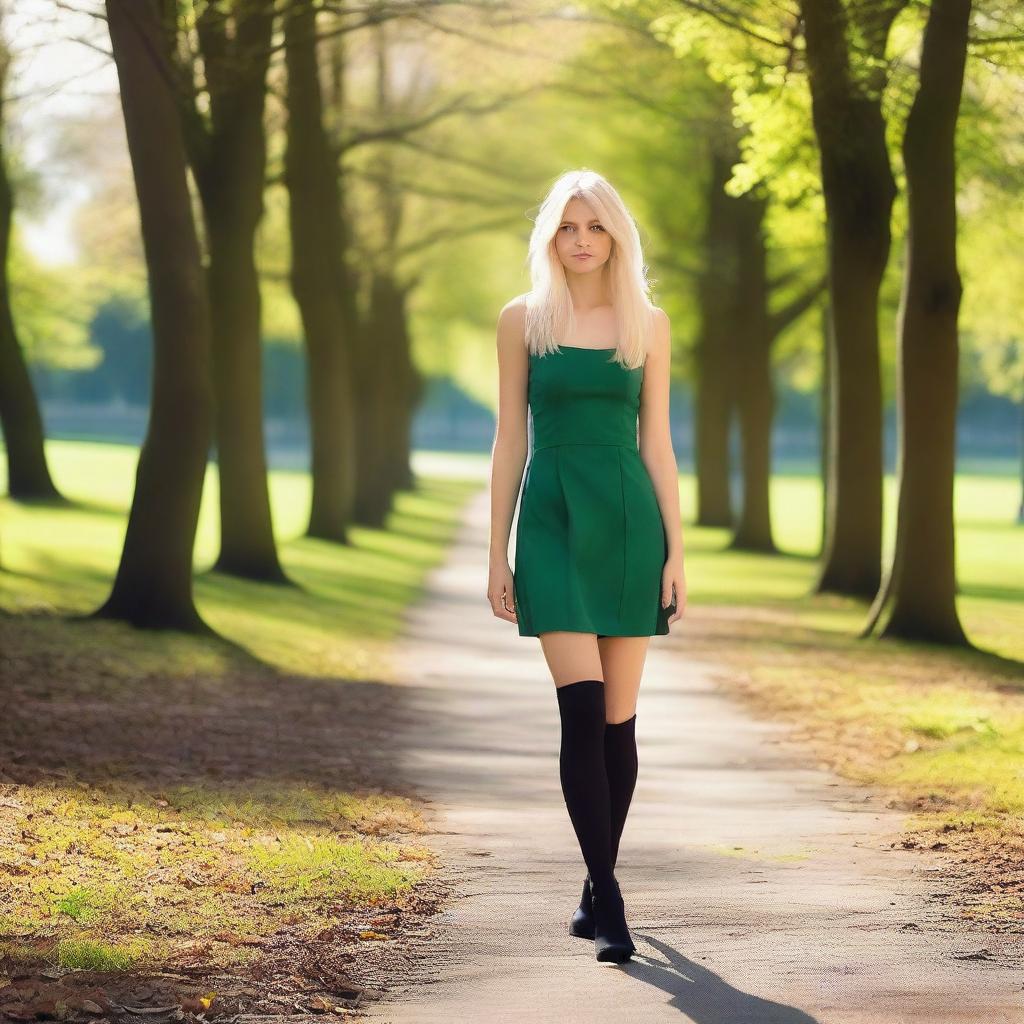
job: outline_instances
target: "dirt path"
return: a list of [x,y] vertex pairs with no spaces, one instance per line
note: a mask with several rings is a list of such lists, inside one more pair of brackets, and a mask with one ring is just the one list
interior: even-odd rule
[[558,723],[554,691],[536,639],[518,637],[515,627],[492,616],[485,599],[489,499],[485,490],[472,501],[448,562],[432,575],[425,599],[411,611],[400,651],[410,688],[410,715],[402,725],[403,769],[433,802],[441,832],[429,840],[445,859],[457,894],[414,946],[409,982],[369,1008],[371,1020],[389,1024],[429,1022],[643,1024],[665,1021],[735,1024],[905,1022],[995,1024],[1024,1022],[1024,960],[1018,938],[952,928],[939,912],[942,884],[939,855],[892,848],[904,816],[885,808],[883,796],[818,769],[805,749],[788,740],[786,726],[753,719],[711,677],[711,666],[687,658],[684,630],[653,639],[638,708],[639,779],[617,866],[638,955],[623,967],[595,962],[592,943],[568,935],[566,926],[585,872],[557,782]]

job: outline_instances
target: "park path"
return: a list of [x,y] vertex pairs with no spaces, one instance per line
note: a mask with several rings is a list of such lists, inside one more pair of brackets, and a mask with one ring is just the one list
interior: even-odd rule
[[447,562],[432,573],[423,599],[409,611],[398,654],[409,688],[408,714],[399,725],[400,768],[427,797],[438,833],[427,838],[442,857],[456,894],[412,947],[411,971],[384,999],[367,1005],[369,1020],[381,1023],[567,1024],[795,1024],[815,1021],[824,1024],[1021,1024],[1024,1020],[1024,969],[1018,936],[1000,936],[942,923],[940,855],[892,848],[904,815],[885,808],[883,795],[821,770],[807,749],[787,738],[787,726],[753,718],[712,675],[717,667],[687,657],[684,618],[669,636],[652,638],[638,705],[639,776],[617,869],[638,954],[626,966],[596,963],[592,944],[566,931],[585,871],[558,785],[558,719],[554,690],[536,638],[520,638],[514,625],[493,617],[485,598],[489,508],[486,488],[470,500]]

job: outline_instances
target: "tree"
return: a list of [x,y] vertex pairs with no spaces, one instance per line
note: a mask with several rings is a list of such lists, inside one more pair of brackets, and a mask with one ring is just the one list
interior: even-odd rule
[[208,301],[186,175],[186,152],[176,105],[173,77],[164,49],[163,0],[106,0],[106,11],[138,201],[148,275],[154,345],[154,367],[149,425],[141,452],[123,550],[111,594],[95,616],[124,620],[141,627],[210,632],[194,605],[192,593],[194,540],[212,431],[213,397],[209,366],[210,328]]
[[830,326],[829,471],[824,547],[815,589],[871,597],[876,593],[880,581],[882,510],[882,424],[878,321],[879,292],[891,245],[891,213],[897,190],[890,164],[881,99],[887,76],[886,47],[892,23],[907,0],[866,0],[848,5],[841,0],[801,0],[814,128],[820,151],[821,176],[826,212]]
[[354,498],[355,474],[355,420],[353,411],[351,349],[356,327],[352,290],[344,277],[346,238],[338,173],[324,124],[324,108],[317,54],[316,3],[312,0],[292,0],[284,15],[288,121],[284,176],[288,190],[292,261],[290,276],[293,293],[301,313],[309,361],[308,392],[311,428],[313,490],[308,535],[347,543]]
[[212,365],[216,399],[216,442],[220,489],[220,550],[214,569],[271,583],[287,580],[278,558],[272,526],[262,414],[261,303],[253,240],[262,216],[266,159],[264,116],[267,71],[274,18],[273,0],[205,0],[194,19],[201,52],[209,113],[205,118],[197,105],[194,59],[185,46],[188,34],[175,29],[179,60],[184,134],[202,205],[209,253],[208,280],[212,327]]
[[10,180],[2,135],[5,123],[6,83],[11,57],[5,42],[0,41],[0,418],[7,452],[8,490],[11,497],[23,500],[64,501],[51,478],[45,454],[43,423],[36,394],[20,344],[11,304],[9,277],[10,246],[14,196]]
[[955,136],[965,68],[971,0],[931,0],[920,60],[920,83],[907,119],[902,146],[906,176],[909,216],[904,286],[899,317],[899,499],[895,550],[888,576],[871,609],[865,633],[870,633],[887,609],[890,613],[878,635],[968,646],[957,615],[953,499],[959,347],[958,318],[962,289],[957,263],[956,160]]

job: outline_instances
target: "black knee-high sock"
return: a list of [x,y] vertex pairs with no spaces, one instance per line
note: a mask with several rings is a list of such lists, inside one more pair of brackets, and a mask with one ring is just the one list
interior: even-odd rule
[[561,723],[561,738],[559,758],[560,778],[566,805],[595,891],[611,891],[613,880],[611,849],[611,819],[610,800],[604,757],[605,715],[604,684],[602,680],[582,680],[556,687]]
[[611,836],[611,857],[613,868],[616,863],[620,840],[628,813],[637,778],[638,764],[635,730],[636,714],[622,723],[606,723],[604,742],[605,759],[610,800]]

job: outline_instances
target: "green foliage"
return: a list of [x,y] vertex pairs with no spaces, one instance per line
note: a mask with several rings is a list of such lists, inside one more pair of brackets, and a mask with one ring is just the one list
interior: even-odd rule
[[19,340],[27,359],[40,366],[86,369],[95,366],[100,358],[100,351],[89,343],[88,327],[93,309],[93,296],[73,266],[52,267],[40,262],[21,244],[19,233],[14,231],[12,241],[12,252],[8,267],[12,309]]

